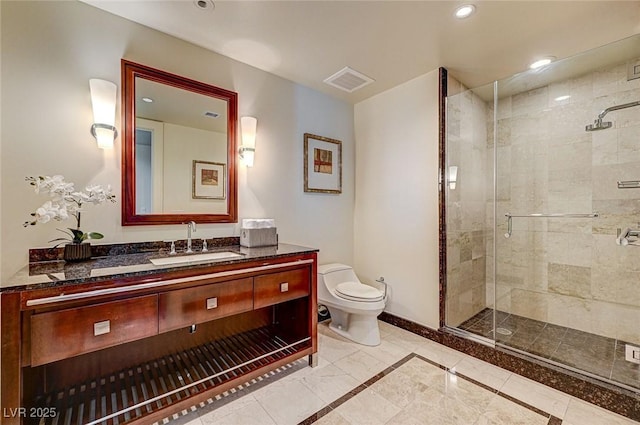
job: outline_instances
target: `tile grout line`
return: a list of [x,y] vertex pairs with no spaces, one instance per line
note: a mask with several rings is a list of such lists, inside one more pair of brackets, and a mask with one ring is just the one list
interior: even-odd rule
[[640,420],[640,402],[638,398],[638,392],[626,387],[605,382],[583,372],[578,372],[567,367],[557,364],[550,360],[543,360],[499,344],[495,346],[487,346],[480,342],[449,332],[446,328],[435,330],[389,313],[384,312],[380,315],[380,320],[412,333],[470,356],[565,393],[573,397],[635,421]]
[[[499,339],[495,342],[500,342],[508,347],[538,356],[544,359],[565,364],[570,367],[573,367],[595,376],[613,381],[615,372],[617,348],[623,341],[617,338],[611,338],[605,337],[595,334],[588,335],[600,338],[609,339],[613,341],[613,356],[610,365],[606,366],[606,373],[590,371],[583,366],[588,358],[583,358],[580,364],[572,365],[568,364],[555,354],[560,354],[562,347],[571,347],[575,346],[567,341],[566,337],[571,329],[565,326],[559,325],[553,325],[547,322],[543,322],[545,325],[542,330],[536,334],[534,340],[526,347],[521,348],[516,345],[510,344],[508,339],[500,341]],[[563,329],[562,335],[559,339],[559,343],[552,350],[539,353],[531,351],[530,348],[539,339],[544,336],[544,332],[550,325],[559,327]],[[486,321],[489,318],[484,310],[462,323],[467,324],[471,321],[475,324]],[[491,337],[477,331],[471,330],[472,326],[465,326],[463,329],[470,333],[479,334],[486,337]],[[511,317],[522,318],[521,316],[509,314],[495,325],[497,327]],[[541,322],[536,319],[523,318],[528,321]],[[583,344],[573,348],[581,348]],[[520,332],[514,331],[513,336]]]
[[370,378],[362,384],[337,399],[333,402],[308,417],[304,420],[298,423],[298,425],[310,425],[331,412],[377,382],[384,377],[395,371],[401,366],[405,364],[412,359],[416,358],[453,375],[460,377],[469,382],[479,387],[514,403],[544,417],[549,418],[548,425],[562,425],[562,420],[538,408],[491,387],[465,375],[456,372],[447,367],[416,353],[410,353],[402,359]]
[[416,356],[416,353],[411,353],[402,359],[378,373],[364,382],[329,404],[315,413],[311,415],[297,425],[308,425],[313,423],[322,417],[329,413],[342,404],[346,402],[378,381],[392,372],[398,367],[404,364]]
[[[473,384],[502,397],[506,399],[530,410],[544,417],[552,417],[553,415],[514,397],[507,394],[480,382],[463,374],[457,372],[436,363],[419,355],[415,355],[420,359],[439,367],[454,375],[462,378]],[[511,374],[507,381],[513,375]],[[506,380],[505,382],[502,386],[506,384]]]

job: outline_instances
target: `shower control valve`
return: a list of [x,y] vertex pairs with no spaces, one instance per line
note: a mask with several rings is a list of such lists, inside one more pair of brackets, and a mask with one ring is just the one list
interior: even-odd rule
[[616,245],[628,246],[630,242],[636,242],[640,236],[640,229],[635,229],[627,228],[623,230],[618,227],[617,232]]

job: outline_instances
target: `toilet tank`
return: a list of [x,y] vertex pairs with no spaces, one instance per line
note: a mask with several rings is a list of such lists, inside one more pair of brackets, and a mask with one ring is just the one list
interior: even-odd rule
[[318,273],[318,285],[323,284],[328,288],[332,290],[340,283],[349,281],[358,282],[359,281],[352,267],[343,264],[335,263],[322,265],[317,267]]

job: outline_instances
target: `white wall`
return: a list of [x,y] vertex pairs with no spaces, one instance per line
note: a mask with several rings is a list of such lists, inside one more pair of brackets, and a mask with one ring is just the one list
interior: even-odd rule
[[435,329],[439,326],[438,241],[438,71],[436,70],[357,104],[355,108],[356,154],[356,197],[354,221],[354,254],[356,271],[362,280],[371,281],[382,275],[391,286],[391,298],[387,305],[387,312]]
[[[55,228],[71,225],[71,221],[23,228],[22,224],[46,198],[32,192],[23,177],[58,173],[80,186],[90,183],[111,184],[118,195],[117,205],[88,206],[83,218],[83,229],[104,233],[106,243],[186,238],[185,226],[120,226],[121,139],[112,151],[100,151],[89,133],[92,117],[88,78],[102,78],[113,81],[120,87],[120,59],[123,58],[239,92],[239,115],[258,116],[256,164],[252,169],[241,168],[239,175],[239,217],[271,217],[276,219],[280,240],[320,248],[320,262],[338,261],[349,263],[353,262],[354,153],[353,107],[341,101],[209,51],[78,2],[1,2],[1,140],[1,224],[2,276],[7,277],[26,264],[28,248],[48,246],[47,241],[58,236]],[[339,195],[304,194],[302,177],[303,132],[309,132],[343,141],[343,193]],[[237,236],[239,225],[199,225],[195,237]],[[116,124],[122,133],[119,101]]]

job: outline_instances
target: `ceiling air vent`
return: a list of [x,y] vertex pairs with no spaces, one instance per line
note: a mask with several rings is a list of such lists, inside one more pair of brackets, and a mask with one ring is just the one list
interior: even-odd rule
[[348,67],[346,67],[324,80],[325,83],[350,93],[367,85],[375,81],[373,79],[363,74]]

